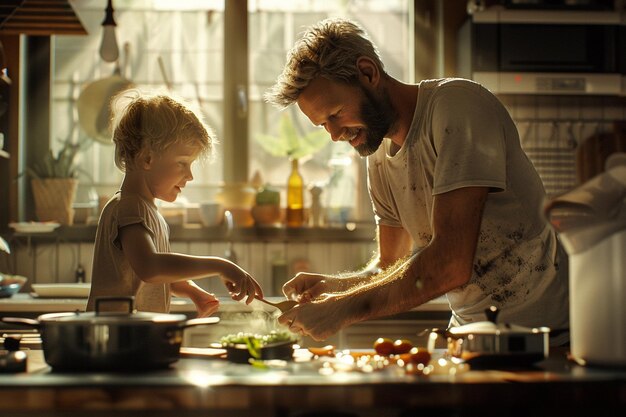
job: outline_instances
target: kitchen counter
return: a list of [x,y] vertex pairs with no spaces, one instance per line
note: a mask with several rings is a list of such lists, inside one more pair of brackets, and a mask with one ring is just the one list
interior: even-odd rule
[[521,370],[465,370],[458,366],[456,374],[441,371],[427,376],[406,374],[402,368],[392,366],[376,371],[337,370],[333,373],[321,371],[326,360],[308,360],[290,363],[268,369],[230,363],[220,358],[183,358],[166,370],[136,374],[92,373],[55,373],[44,363],[41,351],[33,350],[29,352],[28,373],[0,376],[0,402],[4,414],[45,416],[60,412],[65,416],[111,416],[115,415],[186,416],[207,415],[216,416],[291,416],[301,412],[317,412],[306,416],[330,415],[327,410],[342,410],[361,416],[453,415],[458,416],[622,416],[626,414],[626,370],[614,370],[585,368],[568,361],[564,350],[553,350],[549,359],[532,368]]

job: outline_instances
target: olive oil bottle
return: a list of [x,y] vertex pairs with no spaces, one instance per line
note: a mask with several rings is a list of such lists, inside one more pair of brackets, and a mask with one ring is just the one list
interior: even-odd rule
[[298,159],[294,158],[291,161],[291,171],[288,178],[287,191],[286,223],[287,227],[302,227],[304,223],[304,183],[303,178],[299,172]]

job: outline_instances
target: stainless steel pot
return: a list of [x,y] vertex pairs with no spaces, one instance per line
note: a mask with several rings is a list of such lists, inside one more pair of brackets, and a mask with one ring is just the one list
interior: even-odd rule
[[[211,317],[187,320],[184,314],[165,314],[133,311],[133,297],[103,297],[96,300],[95,312],[82,313],[78,312],[52,313],[42,315],[36,320],[24,318],[5,317],[1,320],[8,323],[22,324],[39,329],[46,362],[56,371],[140,371],[165,368],[179,359],[183,332],[186,327],[219,323],[219,317]],[[100,306],[104,303],[115,301],[128,303],[128,312],[120,313],[102,312]]]
[[546,358],[549,353],[549,339],[550,329],[546,327],[528,328],[512,324],[496,322],[498,311],[494,306],[486,310],[487,321],[477,322],[444,330],[433,329],[429,338],[429,351],[433,350],[442,337],[450,355],[460,358],[474,368],[494,368],[527,366]]

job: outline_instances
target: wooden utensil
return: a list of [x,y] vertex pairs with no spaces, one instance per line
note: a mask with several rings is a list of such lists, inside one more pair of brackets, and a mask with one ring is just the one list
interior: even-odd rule
[[286,300],[276,303],[271,302],[265,299],[259,299],[257,300],[277,308],[282,312],[284,313],[285,311],[289,310],[299,303],[293,300]]

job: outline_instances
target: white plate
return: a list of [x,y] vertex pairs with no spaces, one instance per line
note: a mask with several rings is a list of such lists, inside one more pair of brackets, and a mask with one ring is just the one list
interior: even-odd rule
[[87,298],[89,295],[90,287],[90,283],[69,283],[65,284],[32,284],[33,292],[39,297],[47,297],[62,298],[66,297],[73,298]]
[[55,222],[20,222],[18,223],[10,223],[9,226],[19,233],[48,233],[53,231],[61,225]]

